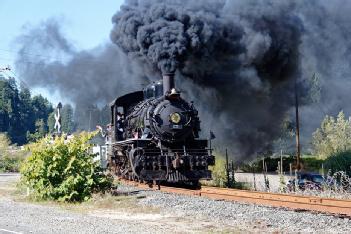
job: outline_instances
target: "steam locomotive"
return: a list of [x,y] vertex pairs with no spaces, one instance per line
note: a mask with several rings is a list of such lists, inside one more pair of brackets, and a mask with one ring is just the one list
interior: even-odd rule
[[164,74],[163,79],[155,83],[149,85],[141,91],[133,92],[117,98],[110,104],[111,110],[111,120],[107,150],[108,166],[113,173],[122,178],[147,182],[158,182],[165,181],[173,183],[189,182],[196,184],[201,179],[211,179],[211,171],[207,169],[209,165],[214,165],[216,159],[212,154],[212,150],[208,148],[208,139],[199,139],[200,123],[198,113],[193,104],[184,100],[175,88],[174,74]]

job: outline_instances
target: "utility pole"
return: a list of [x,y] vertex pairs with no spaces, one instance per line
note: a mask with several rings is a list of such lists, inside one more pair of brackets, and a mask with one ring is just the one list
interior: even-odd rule
[[301,152],[300,141],[300,136],[299,119],[299,109],[298,94],[298,90],[297,77],[295,80],[295,108],[296,126],[296,169],[299,171],[301,168],[301,160],[300,156]]
[[91,113],[92,109],[90,107],[89,112],[89,132],[91,132],[91,120],[92,118]]
[[226,174],[227,180],[226,187],[230,187],[230,183],[229,170],[230,170],[229,166],[229,162],[227,148],[225,152],[226,158],[226,167],[225,165],[226,170]]

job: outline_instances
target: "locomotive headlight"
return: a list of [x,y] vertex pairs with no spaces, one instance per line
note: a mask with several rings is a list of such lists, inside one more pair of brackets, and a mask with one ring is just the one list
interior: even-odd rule
[[181,120],[181,117],[179,113],[175,112],[176,113],[172,113],[170,116],[171,123],[172,121],[174,124],[178,124]]

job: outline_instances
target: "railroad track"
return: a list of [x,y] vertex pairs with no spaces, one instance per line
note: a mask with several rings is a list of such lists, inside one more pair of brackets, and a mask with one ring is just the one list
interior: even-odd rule
[[233,189],[201,186],[203,188],[196,190],[165,186],[161,186],[149,185],[132,181],[121,180],[122,183],[145,189],[155,190],[159,190],[163,192],[182,194],[182,195],[199,196],[217,200],[235,201],[255,204],[269,206],[285,208],[298,211],[310,211],[326,213],[344,217],[348,217],[351,218],[351,200],[346,200],[309,196],[305,196],[275,193],[252,191]]

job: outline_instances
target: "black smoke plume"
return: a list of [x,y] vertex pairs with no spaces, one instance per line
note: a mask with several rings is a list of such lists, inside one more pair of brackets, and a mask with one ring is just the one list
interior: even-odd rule
[[[342,109],[350,115],[351,65],[351,3],[347,1],[307,0],[288,1],[268,0],[168,0],[164,1],[150,0],[127,1],[113,17],[113,27],[110,37],[115,44],[103,44],[94,50],[78,51],[60,33],[60,22],[49,20],[37,28],[27,31],[19,40],[21,47],[16,64],[16,69],[23,80],[32,87],[43,87],[58,93],[75,103],[77,109],[91,105],[102,105],[111,101],[118,95],[131,91],[139,90],[148,80],[159,78],[162,72],[176,71],[178,86],[186,97],[193,100],[200,111],[204,138],[208,135],[210,129],[215,132],[217,146],[230,148],[236,157],[249,158],[258,152],[271,149],[272,143],[281,133],[281,124],[284,119],[293,116],[295,79],[297,80],[301,106],[300,110],[303,151],[307,148],[311,135],[326,114],[334,115]],[[310,97],[313,89],[309,89],[310,77],[317,77],[313,81],[316,88],[314,98]],[[63,62],[54,61],[53,57],[64,57]],[[87,108],[82,108],[81,112],[87,119]],[[48,57],[32,57],[37,53]]]
[[[211,125],[220,137],[222,145],[234,145],[235,153],[241,156],[250,156],[259,151],[267,150],[280,132],[279,125],[293,104],[293,88],[300,71],[298,51],[301,39],[302,23],[298,16],[293,13],[293,4],[266,7],[259,12],[255,11],[256,6],[250,11],[237,11],[238,6],[232,1],[171,1],[128,1],[113,18],[114,27],[111,33],[111,39],[132,58],[149,63],[155,71],[168,72],[179,71],[180,86],[192,96],[200,107],[201,112],[206,117],[203,124],[206,129]],[[204,87],[208,92],[202,92]]]

